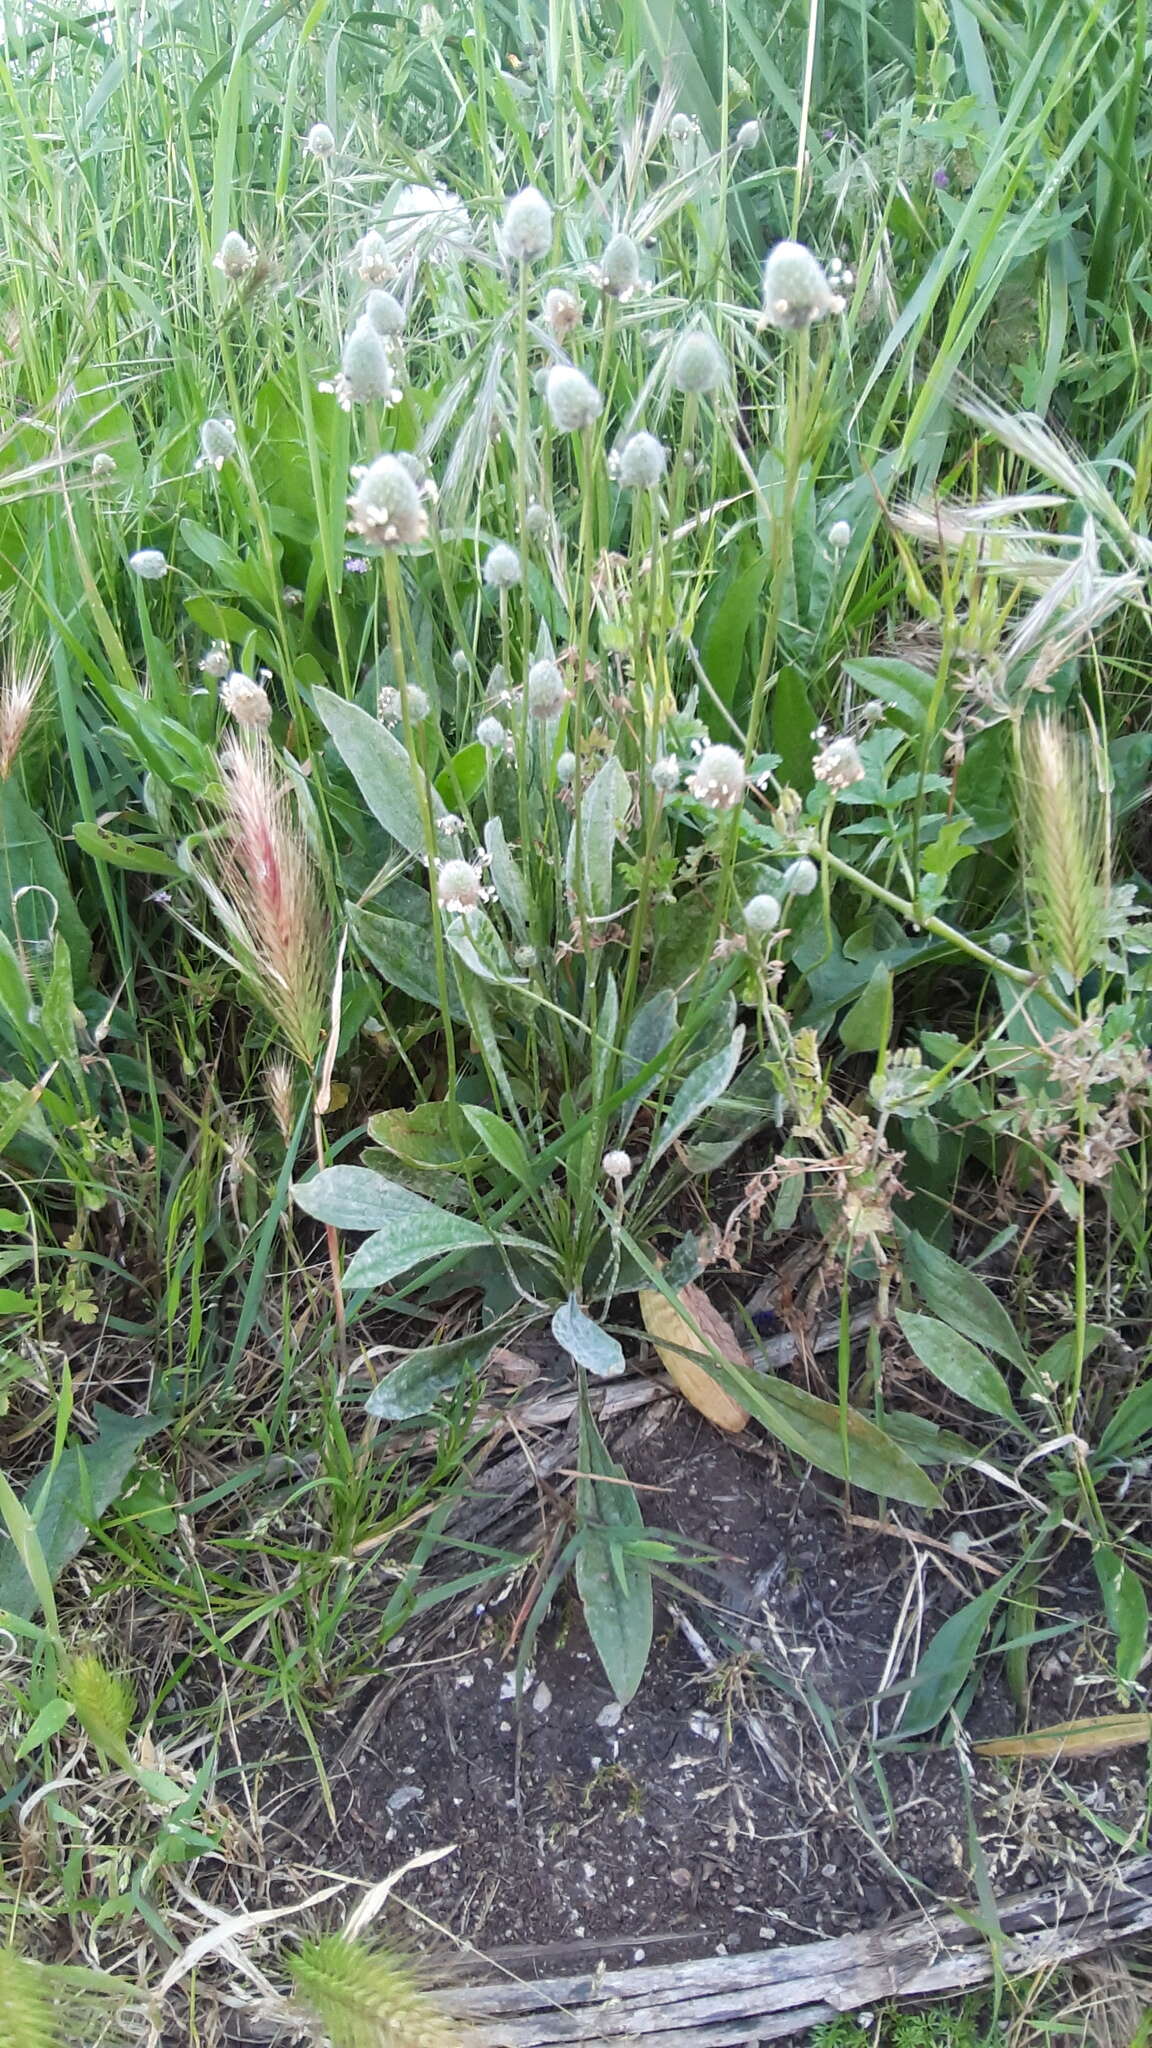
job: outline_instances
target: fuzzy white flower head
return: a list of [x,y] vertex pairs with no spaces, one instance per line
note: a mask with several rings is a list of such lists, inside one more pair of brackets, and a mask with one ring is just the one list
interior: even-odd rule
[[161,550],[145,548],[134,552],[129,558],[129,566],[136,576],[146,581],[160,581],[169,573],[169,563]]
[[213,259],[214,267],[218,268],[229,281],[236,282],[254,267],[256,260],[255,254],[245,239],[239,232],[232,230],[225,235],[220,248]]
[[464,649],[458,648],[454,652],[451,658],[451,665],[456,674],[461,676],[469,673],[472,665],[470,657]]
[[476,728],[476,738],[489,752],[503,752],[508,738],[507,730],[500,719],[490,715],[480,719]]
[[840,736],[831,740],[822,750],[813,762],[814,779],[825,783],[834,791],[843,790],[864,779],[866,772],[854,740],[848,736]]
[[767,935],[774,931],[780,923],[781,906],[777,897],[765,891],[753,897],[743,906],[743,918],[748,931],[756,935]]
[[548,253],[552,238],[552,208],[535,186],[527,186],[508,202],[498,236],[500,251],[508,265],[519,264]]
[[456,813],[444,812],[437,818],[436,825],[437,832],[444,837],[458,837],[464,830],[464,820]]
[[94,480],[99,481],[108,479],[117,473],[117,466],[113,457],[105,451],[98,451],[92,459],[91,474]]
[[580,300],[569,291],[562,288],[552,288],[546,293],[543,305],[544,318],[555,339],[562,343],[581,321],[583,309]]
[[443,186],[410,185],[399,192],[394,200],[386,227],[389,249],[396,263],[414,256],[422,256],[432,263],[457,262],[472,244],[472,226],[467,210],[458,196]]
[[[378,715],[382,723],[393,724],[402,722],[404,705],[401,691],[393,686],[385,684],[379,691],[377,701]],[[430,702],[426,692],[417,685],[408,685],[408,716],[413,724],[421,722],[429,715]]]
[[667,450],[655,436],[646,432],[637,432],[630,437],[616,456],[615,475],[622,488],[630,490],[655,490],[665,476],[667,464]]
[[336,142],[333,132],[327,124],[318,120],[310,128],[304,142],[305,151],[321,162],[328,162],[335,152]]
[[498,591],[504,591],[517,585],[523,580],[523,565],[518,551],[509,544],[501,542],[496,544],[490,551],[483,564],[483,579],[488,586]]
[[785,895],[807,897],[815,891],[819,881],[819,873],[815,864],[810,858],[800,857],[789,864],[784,871],[780,882]]
[[761,133],[759,121],[755,119],[746,120],[738,129],[735,138],[735,145],[738,150],[750,150],[757,147],[761,138]]
[[621,1184],[634,1171],[634,1162],[627,1152],[616,1148],[605,1153],[601,1163],[603,1172],[607,1178]]
[[671,118],[668,128],[668,134],[674,144],[683,145],[691,139],[695,131],[696,124],[690,117],[681,112],[677,112]]
[[602,289],[610,296],[624,300],[634,293],[640,281],[640,252],[631,237],[623,233],[617,233],[609,240],[602,257],[599,276]]
[[396,276],[396,270],[391,258],[389,246],[382,235],[375,227],[367,230],[355,245],[348,260],[362,282],[375,286],[383,286],[391,282]]
[[339,372],[335,378],[322,384],[319,388],[336,396],[342,408],[347,411],[354,405],[377,403],[398,404],[402,394],[396,383],[392,359],[388,346],[367,315],[362,315],[356,322],[345,342]]
[[214,468],[219,472],[227,461],[236,455],[237,445],[234,422],[228,417],[210,417],[203,422],[200,429],[200,466]]
[[577,764],[575,752],[566,749],[557,758],[555,771],[558,782],[564,787],[569,787],[575,779]]
[[225,678],[231,671],[231,661],[227,644],[223,642],[215,642],[198,663],[199,672],[218,680]]
[[806,245],[783,240],[773,248],[766,260],[763,274],[764,322],[783,331],[802,331],[831,314],[844,311],[844,299],[832,290],[822,267]]
[[658,758],[653,762],[650,772],[650,779],[654,788],[662,794],[669,794],[679,787],[681,775],[681,766],[676,756],[666,755]]
[[393,547],[418,544],[428,536],[428,522],[420,491],[405,465],[392,455],[382,455],[364,473],[348,503],[351,529],[372,545]]
[[363,316],[379,336],[385,339],[391,339],[401,334],[405,326],[406,316],[404,307],[394,294],[384,288],[376,288],[369,291],[365,301]]
[[439,863],[437,871],[437,894],[441,908],[446,912],[466,915],[478,909],[486,899],[488,892],[484,886],[482,869],[477,865],[462,859],[453,858]]
[[222,681],[220,689],[220,703],[239,725],[257,731],[266,731],[271,721],[272,709],[267,693],[261,683],[239,671],[233,671]]
[[553,425],[560,432],[577,433],[590,426],[600,414],[603,404],[601,394],[581,371],[571,365],[554,365],[548,370],[545,389],[546,400]]
[[546,508],[538,502],[534,501],[526,507],[524,524],[525,532],[529,540],[538,543],[544,541],[550,535],[552,522]]
[[713,390],[723,382],[725,374],[724,359],[714,338],[705,330],[697,329],[684,334],[676,344],[670,367],[671,381],[675,388],[686,394],[700,394]]
[[542,720],[550,720],[558,717],[568,697],[563,675],[558,665],[550,659],[541,659],[531,665],[528,675],[527,690],[528,708],[531,715]]
[[693,772],[689,777],[687,786],[695,798],[713,810],[728,810],[737,807],[742,801],[746,786],[746,775],[742,757],[734,748],[722,744],[707,746],[700,755]]
[[847,520],[837,520],[829,528],[827,534],[828,545],[837,552],[842,552],[850,544],[852,536],[852,528]]

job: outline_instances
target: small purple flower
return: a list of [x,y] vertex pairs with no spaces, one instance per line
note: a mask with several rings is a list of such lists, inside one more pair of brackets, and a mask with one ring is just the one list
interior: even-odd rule
[[367,559],[359,556],[349,556],[344,559],[344,569],[346,573],[357,574],[367,573],[369,566]]
[[943,167],[938,167],[933,174],[933,184],[937,190],[947,190],[950,185],[950,178],[948,170]]

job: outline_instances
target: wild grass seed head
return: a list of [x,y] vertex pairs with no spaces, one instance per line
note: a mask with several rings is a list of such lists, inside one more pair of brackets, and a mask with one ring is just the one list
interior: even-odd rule
[[39,646],[20,661],[11,656],[6,659],[0,681],[0,781],[8,781],[22,744],[32,724],[48,665],[47,649]]
[[1024,871],[1037,937],[1049,961],[1060,968],[1074,986],[1079,984],[1098,961],[1105,934],[1107,853],[1103,806],[1086,741],[1071,732],[1052,714],[1026,720],[1021,732],[1021,845]]
[[84,1652],[71,1659],[64,1681],[66,1692],[80,1724],[99,1750],[113,1757],[123,1754],[137,1707],[135,1692],[129,1679],[110,1669],[95,1652]]
[[468,2028],[460,2019],[443,2014],[422,1982],[418,1963],[363,1940],[334,1934],[316,1937],[304,1943],[287,1964],[298,2004],[320,2024],[330,2048],[467,2048]]
[[218,756],[223,812],[223,836],[217,861],[216,886],[210,894],[255,994],[276,1022],[289,1045],[308,1066],[314,1065],[322,1039],[325,1015],[328,945],[327,925],[314,858],[295,814],[292,791],[264,738],[246,733],[225,739]]

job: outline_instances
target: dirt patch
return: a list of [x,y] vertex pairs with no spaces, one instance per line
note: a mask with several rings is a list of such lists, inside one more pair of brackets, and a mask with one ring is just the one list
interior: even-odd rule
[[[657,1644],[639,1696],[622,1712],[614,1703],[572,1592],[562,1589],[536,1639],[518,1699],[511,1648],[531,1582],[525,1575],[461,1615],[424,1658],[415,1640],[392,1646],[382,1681],[392,1700],[357,1754],[338,1764],[340,1742],[378,1688],[362,1693],[328,1749],[337,1827],[322,1818],[306,1832],[311,1862],[372,1880],[421,1852],[450,1847],[451,1853],[405,1880],[404,1899],[458,1939],[510,1957],[527,1948],[551,1965],[573,1946],[623,1959],[738,1950],[854,1931],[928,1898],[973,1899],[977,1856],[995,1887],[1028,1885],[1109,1860],[1124,1835],[1138,1848],[1146,1792],[1142,1754],[1068,1766],[972,1764],[966,1740],[1014,1731],[1017,1716],[995,1658],[965,1716],[965,1747],[886,1748],[895,1705],[871,1706],[877,1692],[906,1677],[939,1622],[991,1579],[946,1546],[947,1529],[903,1509],[900,1539],[846,1521],[834,1484],[798,1483],[770,1443],[723,1439],[680,1404],[663,1401],[607,1431],[612,1450],[642,1488],[649,1527],[675,1535],[690,1560],[659,1588]],[[1074,1629],[1054,1639],[1033,1718],[1051,1719],[1112,1707],[1089,1635]],[[555,1494],[543,1490],[539,1536],[546,1542]],[[394,1684],[405,1654],[415,1660],[401,1686]],[[299,1801],[276,1804],[283,1824]]]

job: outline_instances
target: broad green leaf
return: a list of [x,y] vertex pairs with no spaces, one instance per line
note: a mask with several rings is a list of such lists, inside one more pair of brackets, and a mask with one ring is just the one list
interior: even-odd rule
[[939,1490],[913,1457],[869,1419],[850,1407],[843,1418],[840,1408],[782,1379],[709,1360],[709,1371],[751,1414],[798,1455],[822,1471],[881,1496],[887,1496],[931,1509],[942,1504]]
[[479,1150],[464,1152],[462,1146],[463,1132],[455,1129],[459,1116],[450,1103],[429,1102],[415,1105],[412,1109],[396,1109],[380,1112],[368,1118],[368,1134],[374,1143],[406,1165],[434,1171],[455,1171],[467,1164],[478,1165],[482,1157]]
[[898,658],[870,657],[843,664],[847,673],[869,699],[877,699],[904,715],[916,731],[922,730],[927,722],[935,687],[935,679],[926,671]]
[[905,1269],[929,1308],[946,1323],[1026,1372],[1029,1360],[1010,1318],[989,1287],[980,1279],[914,1231],[910,1231],[905,1241]]
[[[385,981],[437,1011],[440,1003],[430,924],[420,925],[349,904],[344,908],[354,940]],[[449,962],[448,971],[448,1006],[451,1017],[462,1024],[468,1021]]]
[[1131,1684],[1137,1679],[1147,1647],[1149,1617],[1147,1599],[1139,1578],[1130,1566],[1112,1549],[1101,1546],[1094,1554],[1093,1561],[1108,1621],[1116,1637],[1116,1675],[1122,1684]]
[[923,1653],[914,1675],[898,1730],[899,1739],[910,1738],[930,1731],[944,1717],[970,1676],[978,1651],[996,1608],[1009,1588],[1006,1577],[973,1598],[942,1624]]
[[51,1054],[78,1076],[80,1068],[77,1025],[80,1021],[74,1002],[71,957],[64,939],[58,936],[54,944],[52,969],[44,992],[40,1015],[40,1027]]
[[527,942],[530,936],[531,903],[523,875],[508,846],[503,824],[499,816],[487,820],[484,830],[485,847],[489,857],[489,873],[501,906],[510,920],[520,941]]
[[643,1521],[637,1498],[622,1469],[611,1460],[586,1405],[581,1416],[581,1468],[584,1475],[578,1482],[577,1509],[583,1526],[579,1532],[575,1576],[589,1631],[607,1677],[618,1700],[625,1705],[637,1691],[647,1663],[653,1632],[652,1576],[646,1560],[629,1552],[628,1543],[642,1537]]
[[[1029,1378],[1041,1390],[1051,1391],[1051,1382],[1058,1386],[1065,1383],[1074,1370],[1077,1352],[1077,1332],[1071,1329],[1043,1351],[1030,1367]],[[1105,1326],[1089,1324],[1085,1327],[1083,1363],[1087,1362],[1109,1334]]]
[[86,855],[103,863],[132,872],[161,875],[169,879],[182,879],[182,870],[168,855],[145,840],[112,833],[100,825],[81,820],[72,826],[72,839]]
[[984,1352],[957,1331],[934,1318],[897,1310],[899,1325],[920,1362],[945,1386],[970,1404],[1019,1425],[1019,1420],[1008,1386],[1000,1372]]
[[875,966],[866,987],[842,1019],[839,1034],[844,1047],[851,1052],[878,1051],[887,1046],[891,1029],[893,1004],[891,972],[882,961]]
[[573,1292],[564,1304],[555,1311],[551,1321],[551,1332],[557,1343],[573,1357],[577,1364],[598,1377],[607,1378],[619,1377],[625,1370],[625,1357],[619,1341],[585,1314]]
[[482,1373],[499,1338],[499,1331],[493,1325],[478,1333],[414,1351],[379,1382],[366,1401],[368,1414],[387,1421],[402,1421],[431,1412],[436,1400],[467,1375]]
[[52,1147],[52,1134],[40,1105],[43,1084],[36,1083],[26,1087],[17,1080],[0,1080],[0,1155],[18,1134],[29,1138],[40,1144]]
[[496,928],[485,914],[478,910],[467,916],[460,914],[451,916],[446,922],[445,935],[453,955],[484,982],[504,987],[523,986],[524,977],[518,972]]
[[661,1124],[650,1158],[654,1164],[682,1132],[726,1092],[737,1071],[745,1033],[743,1025],[735,1029],[726,1047],[701,1063],[680,1086]]
[[463,1103],[459,1106],[463,1115],[482,1142],[493,1159],[523,1185],[530,1183],[532,1176],[532,1166],[520,1134],[505,1120],[485,1107]]
[[[140,1445],[163,1426],[157,1419],[128,1417],[97,1404],[94,1411],[99,1433],[89,1443],[70,1447],[32,1482],[22,1504],[32,1523],[51,1583],[83,1546],[91,1526],[119,1495],[131,1471]],[[41,1604],[41,1598],[11,1540],[0,1544],[0,1611],[31,1619]]]
[[437,777],[434,785],[438,796],[448,810],[453,811],[468,805],[483,786],[487,769],[487,751],[481,742],[470,742],[456,753]]
[[422,858],[426,850],[424,816],[419,791],[422,783],[435,818],[443,814],[443,805],[399,739],[390,730],[359,707],[320,687],[313,691],[313,704],[374,818],[410,853]]
[[784,664],[778,676],[771,699],[773,745],[781,760],[782,780],[802,794],[806,794],[813,783],[812,766],[815,750],[812,734],[818,722],[803,676],[792,664]]
[[36,1716],[15,1753],[16,1760],[20,1760],[30,1755],[44,1742],[49,1740],[64,1728],[72,1718],[74,1710],[70,1701],[58,1695],[47,1702]]
[[[574,827],[569,840],[566,864],[566,885],[584,914],[599,918],[611,912],[613,864],[617,835],[631,804],[631,790],[626,773],[614,753],[607,758],[589,785],[581,801],[579,834]],[[581,869],[577,874],[577,850]]]
[[18,954],[6,933],[0,927],[0,1013],[5,1017],[17,1039],[22,1042],[33,1028],[32,1022],[33,1002]]
[[44,891],[49,924],[63,937],[70,951],[76,982],[84,984],[91,952],[90,936],[80,916],[64,870],[46,826],[28,804],[14,779],[0,780],[0,927],[13,942],[19,938],[17,906],[14,901],[22,891]]
[[1124,1456],[1146,1441],[1152,1433],[1152,1380],[1142,1380],[1132,1387],[1122,1401],[1104,1430],[1100,1440],[1098,1455],[1104,1459]]
[[[637,1074],[662,1052],[675,1035],[677,1023],[677,1000],[672,988],[661,988],[645,1000],[635,1012],[628,1026],[622,1051],[620,1079],[622,1085],[629,1086]],[[620,1137],[625,1136],[642,1099],[639,1090],[623,1107],[620,1117]],[[657,1085],[654,1081],[648,1084],[649,1089]]]
[[374,1232],[352,1258],[344,1277],[348,1288],[380,1285],[421,1262],[454,1251],[493,1244],[489,1232],[464,1217],[444,1210],[398,1183],[365,1168],[337,1166],[320,1170],[308,1181],[293,1185],[293,1198],[304,1213],[333,1226]]

